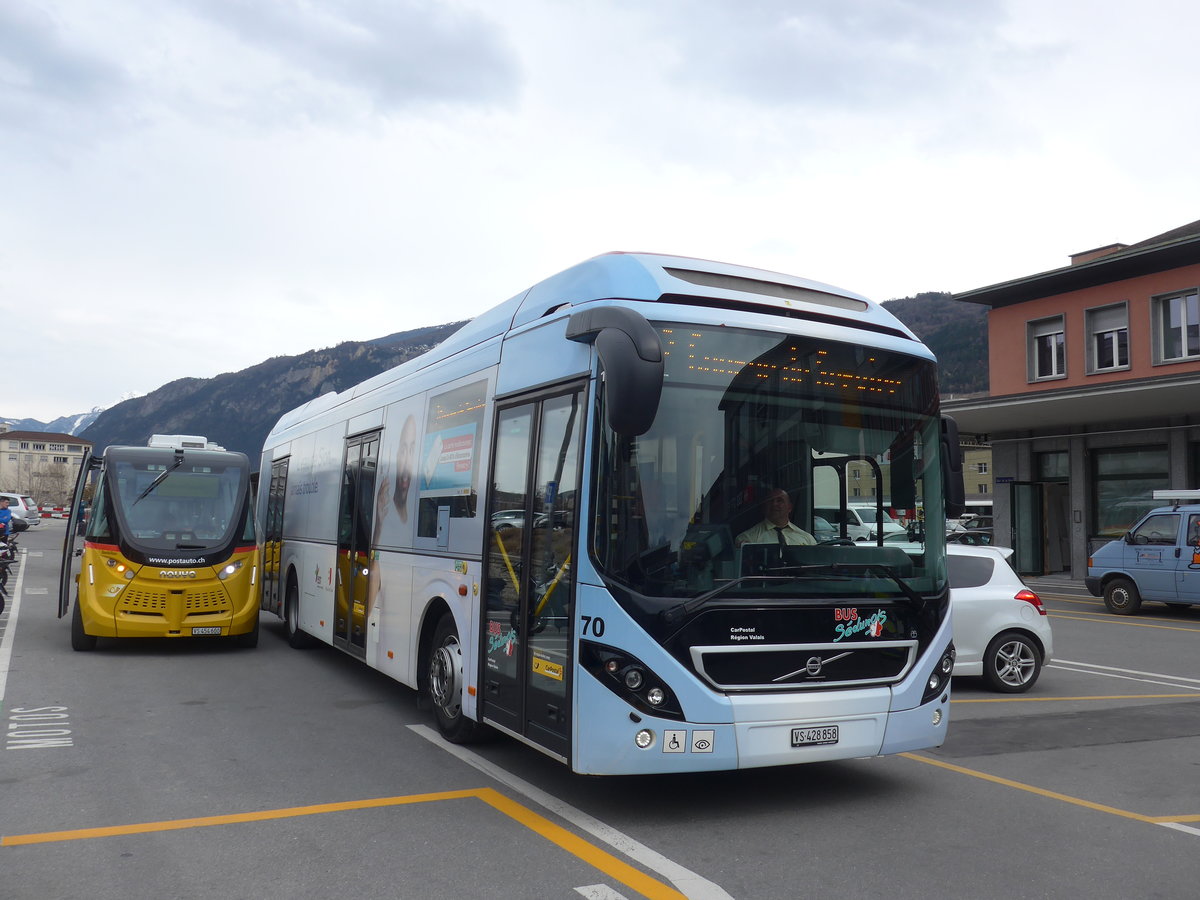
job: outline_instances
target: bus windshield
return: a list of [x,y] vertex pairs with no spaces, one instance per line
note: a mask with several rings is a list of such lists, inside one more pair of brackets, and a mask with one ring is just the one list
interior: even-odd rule
[[[606,429],[600,441],[593,551],[602,574],[627,597],[644,598],[646,609],[663,608],[662,600],[754,598],[776,600],[862,596],[919,598],[945,590],[944,527],[923,528],[924,509],[941,517],[940,427],[935,364],[926,358],[819,338],[732,328],[661,323],[657,326],[665,353],[665,382],[656,419],[647,434],[629,438]],[[861,525],[862,532],[851,534],[823,514],[849,507],[898,510],[905,517],[910,541],[895,544]],[[767,523],[767,500],[790,506],[788,538]]]
[[122,532],[132,544],[146,551],[209,550],[226,546],[236,540],[254,540],[250,519],[245,514],[248,470],[235,456],[210,454],[206,459],[138,449],[125,458],[111,460],[106,472],[106,486],[111,499],[110,508],[120,522]]

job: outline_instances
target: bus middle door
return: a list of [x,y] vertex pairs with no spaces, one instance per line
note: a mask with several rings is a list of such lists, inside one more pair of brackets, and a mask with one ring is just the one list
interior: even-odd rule
[[342,486],[339,504],[337,562],[334,587],[335,601],[333,636],[334,645],[361,658],[366,654],[366,614],[372,532],[375,512],[375,488],[380,434],[376,432],[348,438],[346,442]]
[[573,608],[574,604],[573,559],[576,537],[580,442],[583,414],[583,388],[576,388],[508,405],[497,410],[495,448],[486,532],[486,580],[483,594],[482,717],[567,759],[570,751]]

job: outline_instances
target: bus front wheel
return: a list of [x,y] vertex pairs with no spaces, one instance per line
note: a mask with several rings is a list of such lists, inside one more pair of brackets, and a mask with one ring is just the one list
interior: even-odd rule
[[1127,578],[1115,578],[1104,587],[1104,603],[1109,611],[1118,615],[1132,615],[1138,612],[1141,604],[1141,599],[1135,584]]
[[463,684],[463,668],[462,649],[453,615],[447,611],[440,618],[434,631],[429,657],[427,686],[437,726],[442,736],[452,743],[467,743],[475,739],[479,732],[479,724],[466,718],[462,710]]
[[96,648],[97,637],[85,633],[82,617],[80,601],[77,593],[75,598],[71,629],[71,646],[74,651],[90,651]]
[[250,632],[245,633],[234,636],[233,641],[235,645],[241,648],[250,649],[257,647],[259,636],[259,616],[256,614],[253,627]]

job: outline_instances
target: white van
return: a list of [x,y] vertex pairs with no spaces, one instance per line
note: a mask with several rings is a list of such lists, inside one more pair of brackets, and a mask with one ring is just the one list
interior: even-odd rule
[[9,509],[12,515],[13,528],[14,532],[24,531],[29,527],[37,525],[41,522],[40,509],[31,496],[12,493],[0,493],[0,497],[9,500]]
[[[839,532],[844,520],[846,534],[850,539],[858,541],[874,540],[876,535],[877,517],[878,510],[872,505],[850,505],[844,511],[831,507],[814,507],[814,514],[825,519]],[[892,534],[904,533],[905,529],[883,510],[883,532],[885,537]]]

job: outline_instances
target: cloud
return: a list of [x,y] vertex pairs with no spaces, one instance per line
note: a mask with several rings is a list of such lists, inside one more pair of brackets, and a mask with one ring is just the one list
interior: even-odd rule
[[75,130],[81,117],[99,126],[98,108],[112,108],[128,91],[129,81],[122,67],[75,40],[74,35],[51,14],[43,9],[16,2],[0,4],[0,128],[16,133],[47,132],[62,134]]
[[282,68],[280,75],[295,84],[323,84],[365,99],[377,114],[387,115],[435,104],[491,105],[512,103],[519,86],[520,69],[515,53],[505,42],[502,31],[480,12],[429,0],[345,0],[329,3],[283,0],[244,2],[233,0],[190,0],[191,12],[237,39],[248,51],[270,55]]

